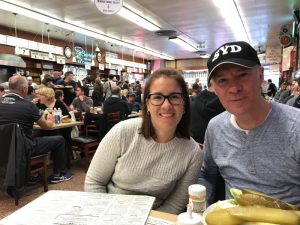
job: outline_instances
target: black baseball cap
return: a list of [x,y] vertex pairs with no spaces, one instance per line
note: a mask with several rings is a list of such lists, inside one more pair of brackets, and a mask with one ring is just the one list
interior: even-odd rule
[[208,82],[209,82],[213,75],[214,70],[219,66],[223,64],[233,64],[248,68],[251,68],[257,65],[261,65],[257,55],[257,53],[253,47],[249,44],[247,42],[239,41],[237,42],[232,42],[226,43],[221,46],[211,54],[211,55],[207,62],[208,72]]

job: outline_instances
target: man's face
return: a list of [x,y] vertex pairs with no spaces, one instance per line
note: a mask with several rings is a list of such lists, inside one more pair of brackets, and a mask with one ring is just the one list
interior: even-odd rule
[[78,96],[83,95],[83,90],[82,92],[80,88],[77,88],[75,92],[77,97],[80,97]]
[[135,102],[135,96],[134,95],[130,95],[128,98],[128,102],[133,103]]
[[55,79],[55,80],[60,78],[61,75],[59,71],[55,71],[54,73],[53,71],[53,79]]
[[73,74],[69,74],[66,78],[66,79],[68,82],[73,80]]
[[261,85],[263,81],[263,68],[256,66],[252,68],[247,68],[232,64],[223,64],[216,69],[213,76],[212,81],[212,85],[222,104],[226,110],[238,117],[240,115],[255,113],[259,110],[259,103],[261,100]]

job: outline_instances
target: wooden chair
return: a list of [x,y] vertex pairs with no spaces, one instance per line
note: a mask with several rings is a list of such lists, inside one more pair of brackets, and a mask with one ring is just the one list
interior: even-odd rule
[[108,131],[116,124],[121,121],[121,114],[118,110],[118,112],[107,113],[106,116],[107,122],[108,124],[107,128],[108,126]]
[[29,175],[30,171],[32,173],[42,172],[43,176],[43,183],[45,193],[48,189],[47,176],[47,154],[39,155],[31,158],[30,155],[32,144],[27,138],[19,124],[12,123],[10,124],[6,124],[0,125],[0,137],[1,149],[0,154],[1,158],[0,163],[0,167],[3,169],[5,178],[4,181],[4,185],[6,185],[8,194],[15,198],[15,205],[18,205],[18,202],[25,188],[27,179],[26,179]]
[[44,192],[47,192],[48,190],[48,175],[47,168],[48,154],[49,153],[35,156],[34,155],[31,159],[31,174],[34,174],[40,172],[42,175],[42,179],[44,190]]
[[84,129],[81,129],[81,135],[78,137],[72,138],[72,146],[76,146],[78,148],[73,148],[73,150],[82,152],[82,158],[84,165],[85,172],[87,172],[90,162],[90,156],[94,154],[101,140],[101,138],[96,135],[95,134],[99,133],[99,129],[96,127],[95,122],[94,120],[85,120]]

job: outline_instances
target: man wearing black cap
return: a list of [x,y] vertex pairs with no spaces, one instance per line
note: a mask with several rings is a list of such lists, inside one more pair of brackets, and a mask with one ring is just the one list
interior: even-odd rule
[[264,79],[263,70],[255,50],[246,42],[231,42],[223,45],[213,52],[207,63],[209,72],[208,79],[212,84],[215,91],[226,111],[215,117],[210,121],[206,133],[204,144],[204,161],[199,181],[207,187],[207,205],[212,204],[216,187],[216,176],[219,171],[225,181],[226,198],[232,198],[228,190],[232,187],[242,189],[246,188],[256,190],[296,205],[300,206],[300,128],[299,123],[300,111],[291,107],[281,104],[264,100],[261,94],[260,86]]

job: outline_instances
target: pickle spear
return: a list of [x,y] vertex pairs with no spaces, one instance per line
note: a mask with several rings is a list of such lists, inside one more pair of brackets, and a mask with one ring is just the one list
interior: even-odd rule
[[297,225],[299,221],[297,214],[290,210],[275,209],[275,208],[258,207],[246,206],[247,207],[242,206],[238,206],[238,207],[227,208],[226,210],[230,215],[242,220],[252,222],[257,222],[270,223],[284,225]]
[[243,206],[264,206],[270,208],[274,208],[288,210],[296,210],[299,208],[298,207],[288,203],[286,203],[280,200],[264,194],[259,192],[258,192],[248,189],[238,190],[240,189],[231,188],[230,191],[231,193],[238,205]]

